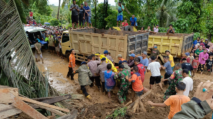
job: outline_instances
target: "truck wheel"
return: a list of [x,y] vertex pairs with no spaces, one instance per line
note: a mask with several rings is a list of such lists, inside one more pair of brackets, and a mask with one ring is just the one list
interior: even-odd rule
[[157,61],[158,62],[162,65],[165,64],[161,61],[162,60],[158,58]]
[[69,63],[69,60],[70,52],[66,52],[66,57]]

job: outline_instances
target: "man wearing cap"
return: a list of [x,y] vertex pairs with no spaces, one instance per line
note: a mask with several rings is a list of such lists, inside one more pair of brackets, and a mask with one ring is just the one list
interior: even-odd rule
[[134,66],[134,62],[135,54],[131,53],[133,54],[128,55],[130,56],[130,58],[127,62],[127,63],[129,67],[133,67]]
[[117,56],[119,61],[124,61],[126,59],[123,59],[121,54],[117,54],[119,55]]
[[127,61],[125,59],[123,62],[122,60],[122,65],[124,65],[124,69],[128,71],[130,76],[131,74],[131,69],[128,65]]
[[118,98],[121,104],[124,104],[125,100],[126,102],[126,97],[128,93],[129,85],[129,83],[126,77],[130,77],[129,74],[129,72],[128,71],[124,69],[124,65],[120,64],[122,65],[119,65],[119,73],[114,75],[115,80],[116,79],[120,79],[120,88],[118,92]]
[[175,65],[174,60],[172,55],[171,55],[169,50],[166,50],[165,52],[168,57],[169,57],[169,61],[172,68],[173,71]]
[[[140,63],[144,65],[145,69],[148,67],[149,61],[147,57],[147,52],[145,50],[142,54],[142,56],[139,56],[140,60]],[[147,70],[145,70],[144,75],[146,71]]]
[[71,49],[71,53],[69,57],[69,70],[67,76],[68,79],[70,75],[71,76],[71,80],[74,80],[74,77],[73,72],[76,64],[75,63],[75,58],[74,53],[75,55],[74,49]]
[[111,56],[110,56],[108,51],[106,50],[105,49],[104,54],[113,64],[114,61]]
[[89,68],[92,73],[92,77],[90,77],[90,78],[92,82],[93,83],[89,86],[92,87],[93,87],[94,79],[96,84],[96,85],[99,89],[101,85],[100,84],[100,76],[96,74],[99,74],[97,73],[98,65],[99,64],[101,63],[100,57],[99,60],[95,60],[95,55],[91,55],[91,59],[87,64]]
[[72,21],[72,27],[75,28],[75,24],[76,24],[78,28],[78,17],[79,7],[76,3],[76,0],[73,0],[73,3],[70,7],[70,11],[72,11],[72,17],[71,15]]
[[87,93],[85,86],[90,85],[92,83],[89,77],[93,76],[92,75],[91,71],[89,70],[86,64],[88,64],[86,62],[82,62],[80,67],[74,72],[77,73],[78,73],[78,77],[79,85],[81,86],[81,90],[82,92],[85,96],[86,97],[90,100],[91,100],[91,96]]
[[102,92],[105,92],[105,84],[104,75],[104,71],[108,70],[107,69],[107,67],[106,58],[102,58],[101,60],[101,64],[99,65],[97,71],[98,69],[97,74],[99,74],[101,79],[102,85]]
[[[158,51],[157,46],[158,45],[154,44],[153,48],[149,49],[151,50],[151,54],[150,57],[154,56],[154,58],[155,56],[157,60],[158,58],[159,53],[160,55],[159,49]],[[149,59],[150,61],[151,63],[151,58]]]

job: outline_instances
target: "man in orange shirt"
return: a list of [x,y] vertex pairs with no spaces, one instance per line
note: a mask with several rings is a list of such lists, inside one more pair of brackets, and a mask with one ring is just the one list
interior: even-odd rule
[[170,112],[168,116],[168,119],[172,119],[175,114],[180,111],[181,111],[181,105],[190,101],[190,98],[186,96],[183,94],[185,90],[186,86],[183,82],[180,82],[176,84],[176,93],[177,91],[176,95],[171,96],[163,103],[154,103],[150,101],[148,101],[148,105],[149,104],[153,106],[163,107],[170,106]]
[[139,72],[137,71],[139,71],[138,66],[134,66],[133,69],[133,74],[130,79],[127,80],[130,82],[132,82],[132,88],[135,92],[138,97],[139,98],[143,93],[143,91],[146,92],[148,91],[148,89],[144,87],[143,86],[141,79],[141,76]]
[[69,57],[69,70],[67,76],[68,79],[70,75],[71,76],[71,80],[74,80],[74,74],[73,74],[76,63],[75,65],[75,58],[74,53],[75,55],[74,49],[71,49],[71,53]]

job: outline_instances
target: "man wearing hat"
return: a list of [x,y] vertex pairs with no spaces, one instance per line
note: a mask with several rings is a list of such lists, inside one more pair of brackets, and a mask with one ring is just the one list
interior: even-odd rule
[[172,68],[173,71],[175,65],[174,60],[172,55],[171,55],[169,50],[166,50],[165,52],[168,57],[169,57],[169,61]]
[[[159,53],[160,54],[159,50],[157,48],[157,44],[154,44],[153,48],[150,48],[151,52],[151,53],[150,57],[155,56],[157,60],[158,58]],[[151,58],[150,59],[151,61]]]
[[133,67],[134,66],[134,62],[135,54],[131,53],[133,54],[128,55],[130,56],[130,58],[127,62],[127,63],[129,67]]
[[[148,52],[144,51],[141,56],[137,57],[140,58],[140,63],[144,65],[145,69],[148,67],[149,61],[147,57],[147,53]],[[145,70],[144,75],[146,72]]]
[[120,79],[120,88],[118,92],[118,98],[121,104],[124,104],[125,100],[126,102],[126,97],[128,93],[129,85],[129,83],[127,79],[126,78],[126,77],[130,77],[129,75],[130,73],[126,70],[124,69],[124,65],[120,64],[122,65],[119,65],[119,73],[114,75],[115,79]]
[[93,76],[92,75],[92,72],[88,69],[87,64],[86,62],[82,62],[80,67],[74,72],[77,73],[78,73],[78,80],[81,87],[81,90],[82,92],[85,96],[86,97],[90,100],[91,100],[91,96],[87,93],[85,86],[90,85],[92,83],[89,77]]
[[101,79],[102,85],[102,92],[105,92],[105,85],[104,87],[105,83],[104,76],[104,71],[108,70],[107,69],[107,67],[106,58],[102,58],[101,61],[101,63],[98,67],[97,75],[98,74],[99,74]]
[[71,80],[74,80],[74,77],[73,72],[76,64],[75,63],[75,58],[74,53],[75,55],[74,49],[71,49],[71,53],[69,57],[69,70],[67,76],[68,79],[70,75],[71,76]]
[[119,55],[117,56],[119,61],[124,61],[126,59],[123,59],[121,54],[117,54]]
[[104,52],[105,57],[107,57],[113,64],[114,61],[111,56],[110,56],[108,51],[106,49]]

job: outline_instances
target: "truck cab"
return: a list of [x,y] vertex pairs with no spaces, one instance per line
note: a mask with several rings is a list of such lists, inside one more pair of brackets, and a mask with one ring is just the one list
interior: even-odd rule
[[66,55],[66,57],[69,61],[69,56],[71,52],[70,53],[71,48],[72,50],[71,43],[69,36],[69,31],[67,30],[65,31],[63,31],[62,38],[61,46],[62,48],[62,53],[65,57]]

